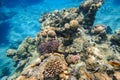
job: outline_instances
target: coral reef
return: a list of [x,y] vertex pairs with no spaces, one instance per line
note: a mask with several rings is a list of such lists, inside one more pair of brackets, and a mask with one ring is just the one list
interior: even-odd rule
[[77,8],[71,8],[67,10],[60,10],[62,11],[56,10],[54,11],[43,15],[40,19],[41,25],[41,31],[37,33],[35,38],[29,38],[31,37],[26,38],[18,48],[19,49],[9,49],[7,52],[7,56],[11,58],[15,61],[17,68],[16,73],[9,77],[7,77],[11,80],[64,80],[119,80],[120,78],[119,76],[120,72],[120,44],[120,31],[118,31],[114,34],[110,35],[111,34],[107,34],[107,30],[105,25],[100,24],[96,25],[93,25],[95,18],[96,13],[97,11],[101,6],[104,2],[104,0],[86,0]]
[[69,78],[68,73],[68,69],[67,64],[64,58],[64,55],[57,53],[53,53],[55,54],[50,53],[50,54],[45,56],[47,57],[41,62],[39,62],[33,65],[28,66],[22,73],[20,77],[17,78],[17,80],[32,80],[32,79],[36,80],[40,79],[41,80],[67,80]]

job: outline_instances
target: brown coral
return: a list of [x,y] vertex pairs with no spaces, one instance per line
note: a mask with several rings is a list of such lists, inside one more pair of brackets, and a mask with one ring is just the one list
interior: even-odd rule
[[48,36],[51,37],[55,37],[56,35],[55,31],[53,30],[49,30],[48,32]]
[[67,70],[67,64],[64,59],[64,57],[63,57],[59,54],[54,54],[57,56],[51,56],[51,59],[50,57],[48,62],[47,60],[44,70],[45,68],[44,73],[43,71],[44,77],[45,79],[50,78],[55,79],[56,78],[65,78],[65,76],[64,77],[62,76],[65,75],[68,73]]
[[41,35],[42,37],[46,37],[47,35],[46,31],[41,31]]
[[63,80],[67,80],[69,78],[68,71],[68,67],[63,55],[58,53],[53,53],[55,54],[50,53],[46,55],[45,55],[43,59],[43,62],[40,63],[40,62],[36,64],[33,64],[29,66],[25,69],[24,70],[21,75],[16,79],[19,80],[30,80],[32,79],[37,80],[41,79],[39,80],[50,80],[48,79],[57,80],[55,79],[59,80],[57,79]]
[[78,28],[79,24],[77,20],[71,20],[70,23],[70,28],[74,29],[75,27],[75,29]]
[[58,75],[64,71],[63,67],[63,63],[60,61],[56,59],[53,59],[55,60],[51,60],[45,67],[45,69],[44,76],[47,77],[54,77]]

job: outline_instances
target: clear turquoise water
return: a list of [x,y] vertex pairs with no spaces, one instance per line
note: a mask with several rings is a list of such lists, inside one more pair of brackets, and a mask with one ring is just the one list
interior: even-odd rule
[[[17,48],[17,47],[26,36],[30,36],[34,37],[37,32],[40,31],[40,24],[38,21],[38,20],[42,14],[49,12],[50,12],[57,9],[60,10],[65,8],[66,9],[72,7],[78,7],[79,5],[82,0],[59,0],[59,3],[58,0],[21,0],[0,0],[0,78],[4,76],[8,76],[10,75],[14,72],[15,68],[13,67],[13,63],[14,64],[12,60],[6,57],[6,50],[11,47],[12,48]],[[100,9],[97,13],[96,17],[96,21],[95,21],[94,25],[97,24],[106,24],[104,25],[109,26],[112,28],[113,32],[118,29],[120,29],[120,1],[118,0],[106,0],[105,3]]]

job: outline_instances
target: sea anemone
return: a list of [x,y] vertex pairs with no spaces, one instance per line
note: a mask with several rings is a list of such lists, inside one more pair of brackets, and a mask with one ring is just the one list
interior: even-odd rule
[[52,53],[58,50],[59,42],[56,40],[52,40],[50,41],[41,43],[38,47],[38,52],[39,50],[40,54],[51,53],[52,51]]

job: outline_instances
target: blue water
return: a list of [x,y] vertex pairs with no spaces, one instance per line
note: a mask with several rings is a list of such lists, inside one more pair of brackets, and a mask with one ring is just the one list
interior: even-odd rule
[[[83,0],[59,0],[59,3],[58,0],[0,0],[0,78],[4,76],[8,76],[12,74],[13,73],[15,69],[13,66],[14,63],[13,62],[11,59],[7,58],[5,54],[7,49],[11,47],[12,48],[17,48],[17,47],[26,36],[30,36],[34,37],[36,33],[40,30],[40,24],[38,21],[40,17],[43,13],[50,12],[57,9],[60,10],[64,8],[66,9],[72,7],[78,7],[80,3]],[[105,24],[105,25],[110,27],[111,28],[113,32],[118,29],[120,29],[120,0],[106,0],[105,4],[103,5],[97,13],[96,17],[96,21],[95,21],[94,25],[97,24]]]

